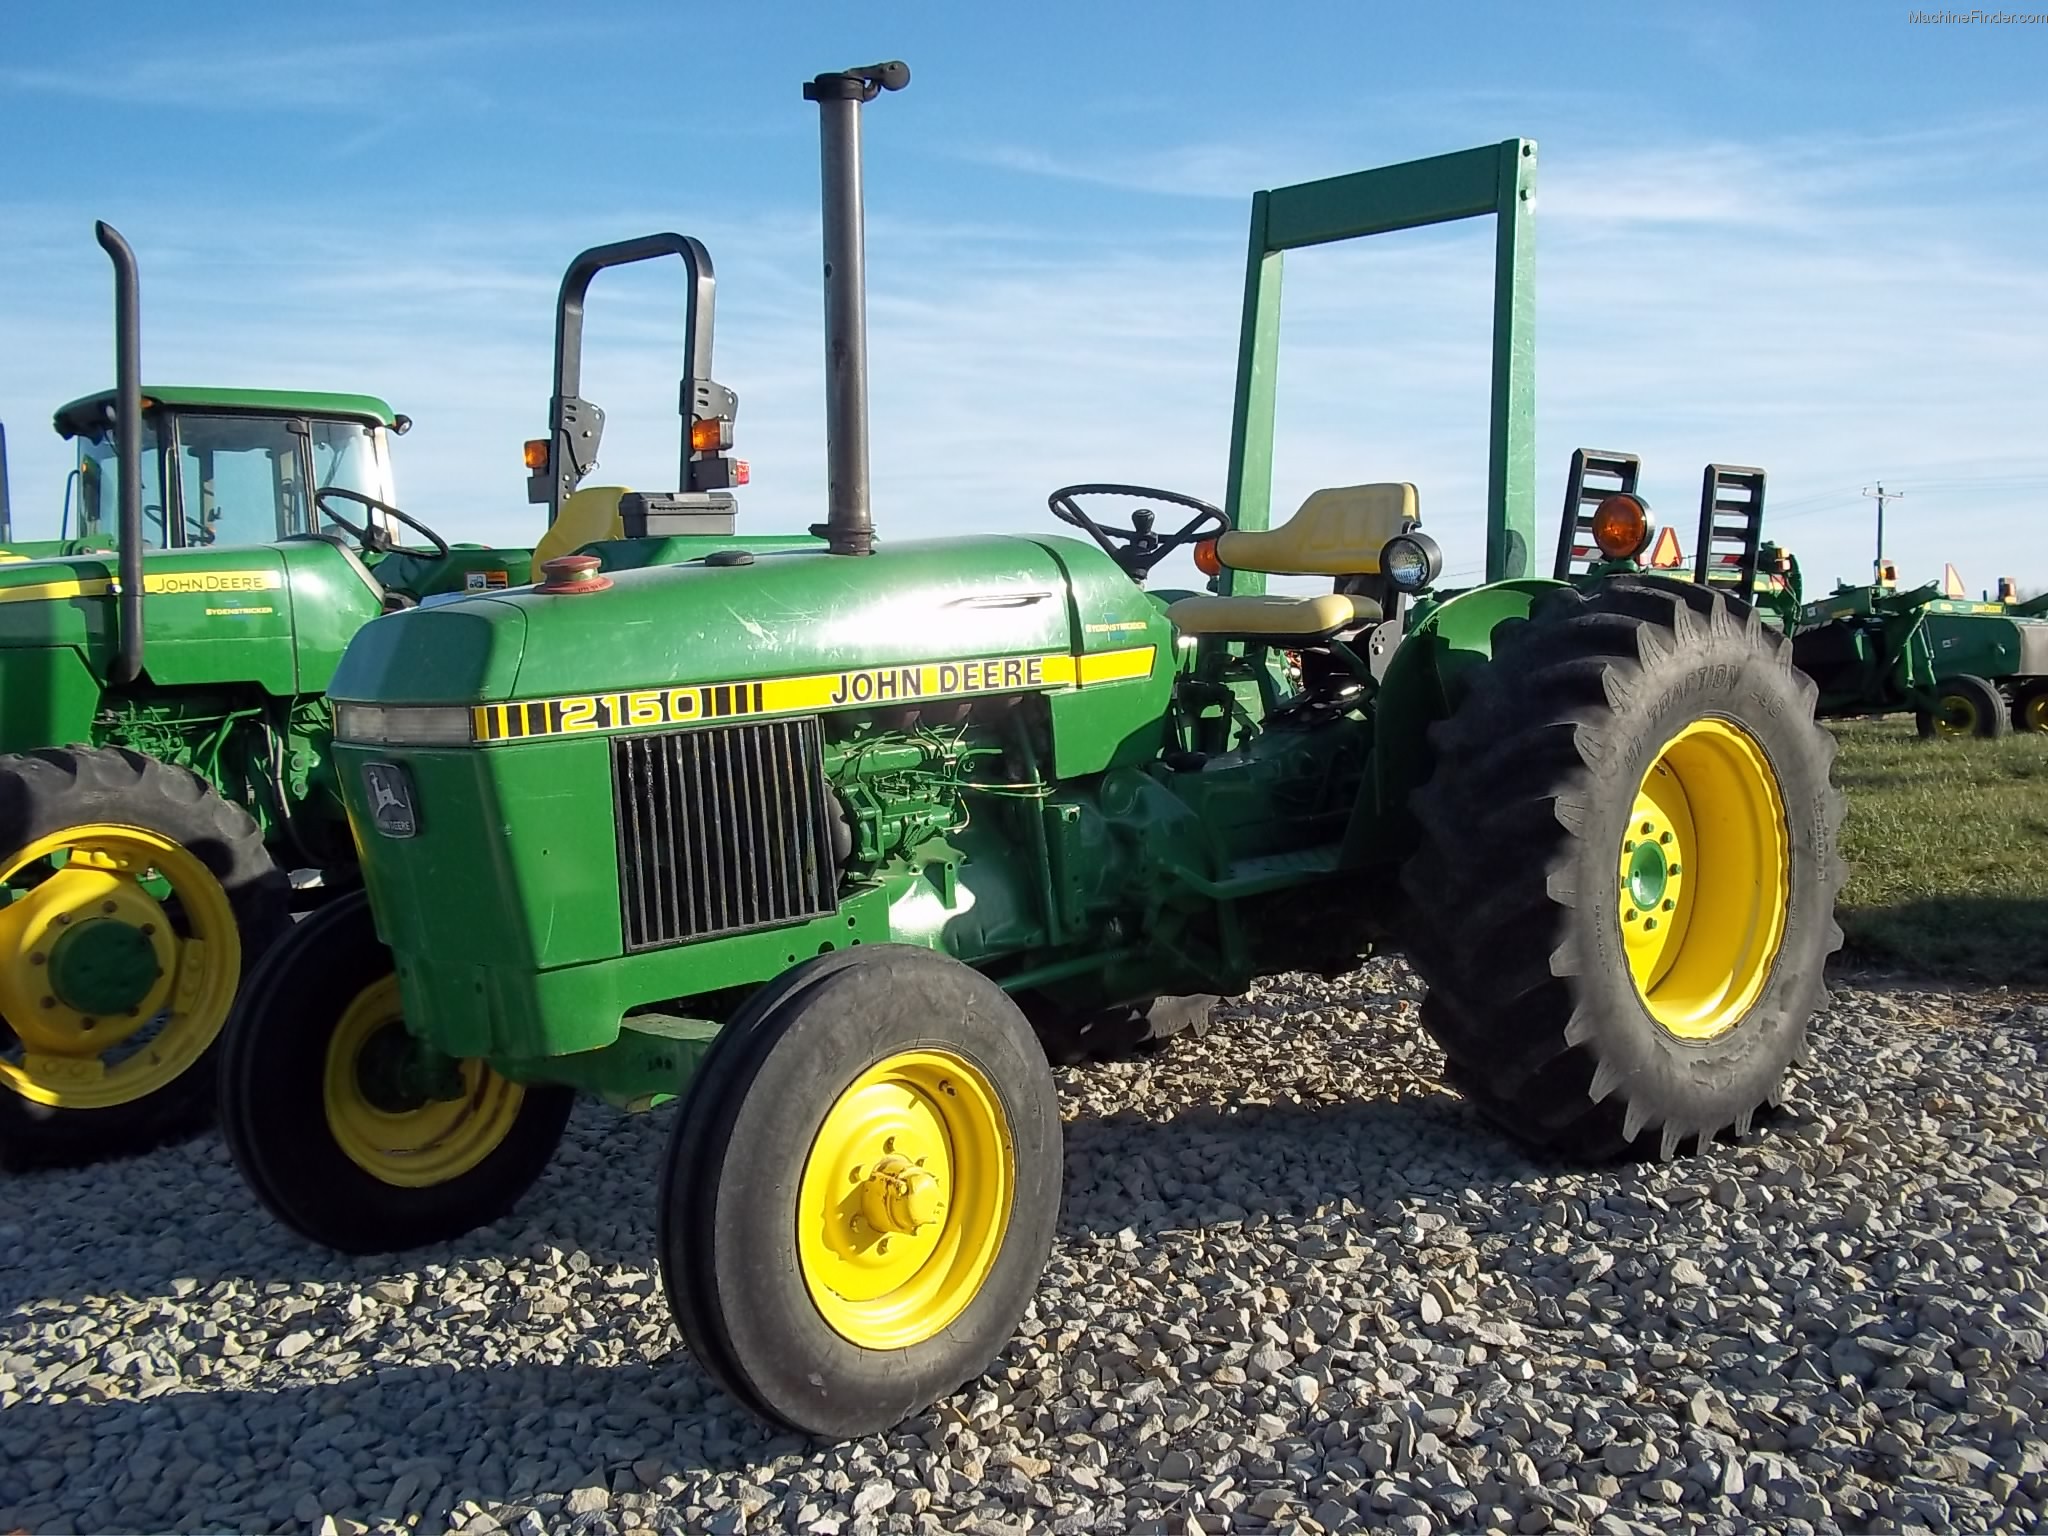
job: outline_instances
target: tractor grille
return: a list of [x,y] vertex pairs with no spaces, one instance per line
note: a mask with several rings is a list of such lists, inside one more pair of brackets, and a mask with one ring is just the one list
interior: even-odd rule
[[815,717],[614,738],[612,752],[623,924],[628,953],[806,920],[835,911],[837,878],[831,848],[820,726]]

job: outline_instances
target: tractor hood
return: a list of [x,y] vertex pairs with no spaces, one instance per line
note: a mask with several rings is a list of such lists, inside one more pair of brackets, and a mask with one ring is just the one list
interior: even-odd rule
[[[797,679],[816,708],[881,704],[920,693],[959,693],[1002,684],[972,667],[983,659],[1069,657],[1155,642],[1158,614],[1143,592],[1095,547],[1060,537],[987,536],[887,545],[862,558],[791,549],[762,551],[745,564],[687,563],[611,573],[608,590],[551,594],[532,587],[404,612],[369,624],[355,637],[332,682],[335,700],[383,705],[528,703],[530,712],[479,711],[478,740],[607,727],[633,691],[704,691],[703,715],[727,713],[708,696]],[[1031,672],[1022,686],[1056,681],[1064,661]],[[617,724],[661,724],[680,717],[667,708]]]

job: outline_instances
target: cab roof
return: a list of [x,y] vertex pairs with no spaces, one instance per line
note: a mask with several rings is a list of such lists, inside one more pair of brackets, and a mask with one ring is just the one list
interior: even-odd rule
[[[268,414],[347,418],[392,427],[397,423],[393,410],[384,400],[369,395],[324,392],[176,386],[143,387],[144,409],[158,404],[176,409],[214,409]],[[115,392],[107,390],[66,403],[54,415],[54,427],[67,440],[103,423]]]

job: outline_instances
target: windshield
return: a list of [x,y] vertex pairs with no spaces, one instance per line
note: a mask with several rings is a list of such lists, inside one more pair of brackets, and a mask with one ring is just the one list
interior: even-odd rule
[[[98,439],[79,438],[78,487],[78,526],[75,533],[67,532],[67,537],[110,541],[118,538],[118,475],[113,427],[107,426]],[[146,416],[144,422],[141,480],[142,522],[145,548],[164,548],[168,545],[158,437],[154,417]]]

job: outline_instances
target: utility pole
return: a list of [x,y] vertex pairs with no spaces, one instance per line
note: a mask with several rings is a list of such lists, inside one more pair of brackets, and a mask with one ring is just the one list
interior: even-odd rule
[[1861,494],[1875,499],[1877,503],[1876,549],[1874,563],[1874,576],[1881,578],[1884,540],[1884,509],[1886,500],[1903,499],[1905,492],[1885,492],[1881,482],[1875,488],[1865,487]]

